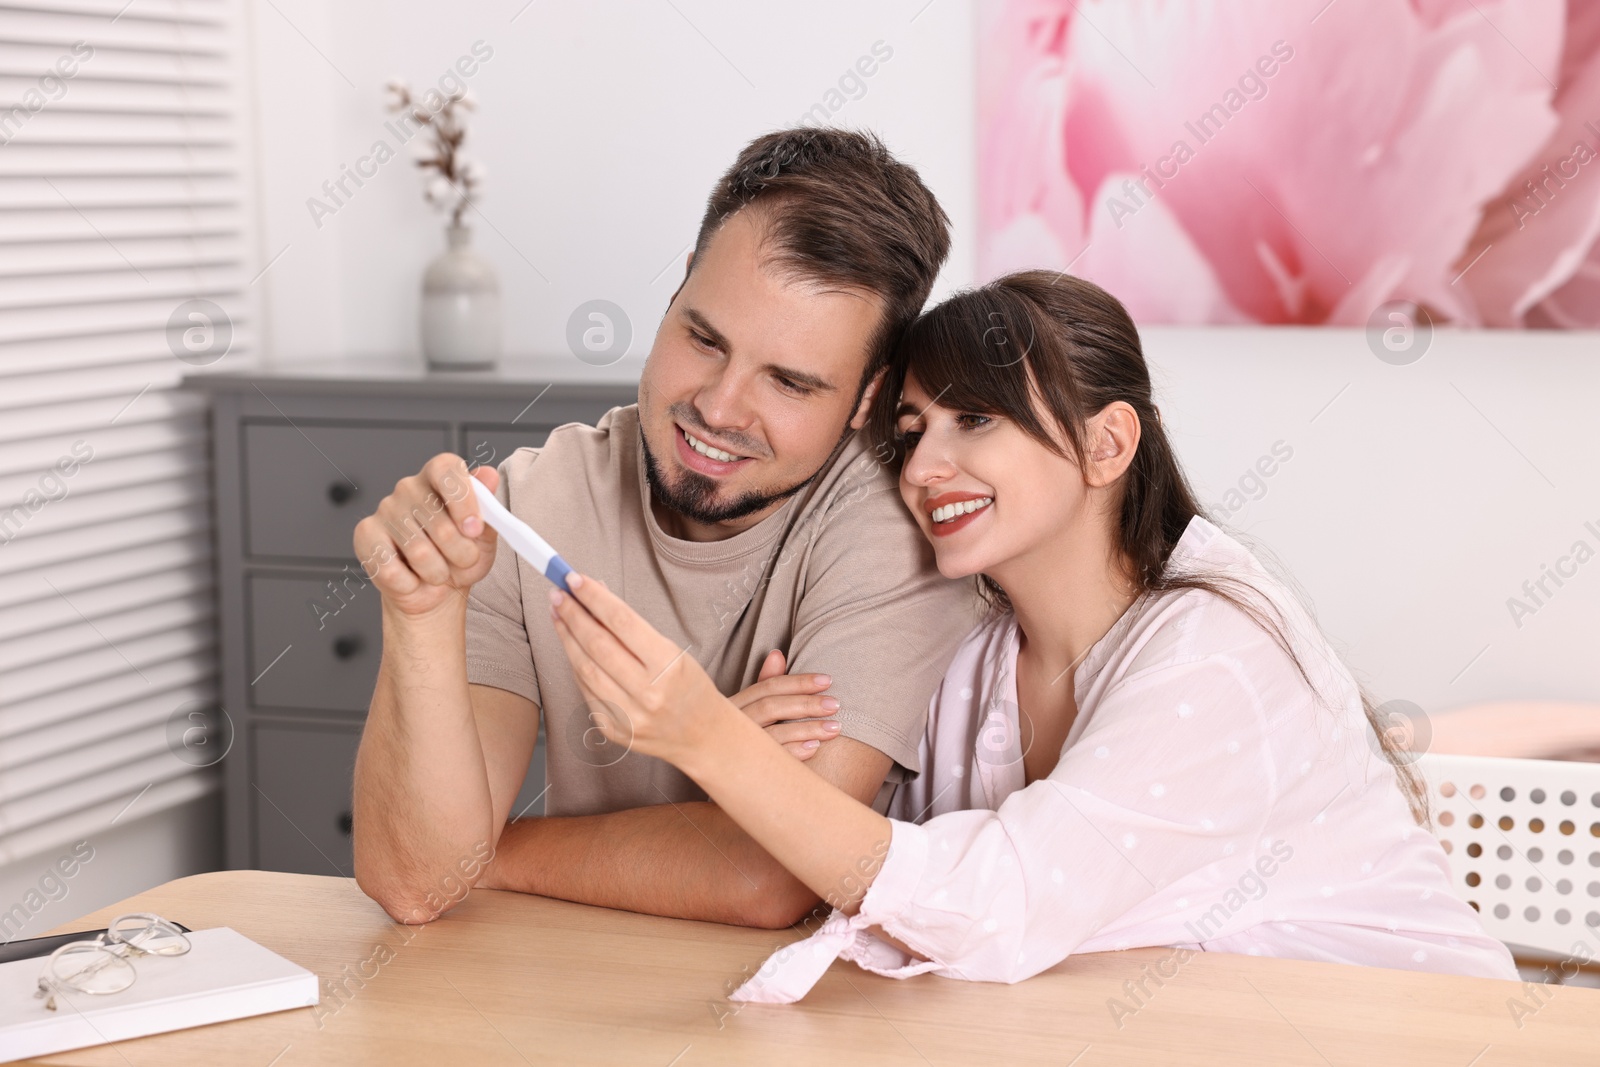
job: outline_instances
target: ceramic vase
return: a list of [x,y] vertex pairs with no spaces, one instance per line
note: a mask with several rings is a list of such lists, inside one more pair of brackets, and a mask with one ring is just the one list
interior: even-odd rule
[[430,370],[492,369],[500,355],[502,326],[499,282],[493,266],[471,248],[471,229],[456,223],[447,229],[447,248],[429,264],[424,274],[421,313],[421,338],[424,357]]

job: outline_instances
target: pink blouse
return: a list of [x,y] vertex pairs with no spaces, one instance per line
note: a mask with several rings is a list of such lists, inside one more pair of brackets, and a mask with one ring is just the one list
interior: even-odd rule
[[[1236,541],[1197,516],[1175,547],[1168,568],[1234,579],[1229,591],[1277,612],[1314,690],[1275,639],[1232,602],[1206,591],[1164,593],[1135,606],[1092,648],[1072,677],[1078,712],[1052,773],[1025,786],[1022,755],[1032,731],[1020,722],[1014,677],[1019,634],[1014,615],[997,613],[962,643],[931,703],[921,776],[900,788],[891,806],[891,846],[855,917],[836,911],[813,935],[776,953],[731,999],[781,1004],[802,998],[838,956],[892,978],[930,972],[953,978],[1011,983],[1045,971],[1073,953],[1156,946],[1362,964],[1516,980],[1512,957],[1450,888],[1445,856],[1434,836],[1417,826],[1364,714],[1354,680],[1295,599]],[[867,930],[875,925],[929,959],[917,961]]]

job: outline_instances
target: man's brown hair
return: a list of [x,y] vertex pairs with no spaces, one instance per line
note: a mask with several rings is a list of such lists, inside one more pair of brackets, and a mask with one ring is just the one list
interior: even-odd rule
[[711,191],[694,248],[696,261],[720,226],[735,213],[756,204],[765,213],[766,241],[773,262],[803,279],[876,294],[884,300],[885,315],[871,341],[857,397],[876,372],[885,367],[899,337],[920,312],[949,250],[949,218],[913,168],[895,159],[875,135],[833,128],[796,128],[769,133],[749,143]]

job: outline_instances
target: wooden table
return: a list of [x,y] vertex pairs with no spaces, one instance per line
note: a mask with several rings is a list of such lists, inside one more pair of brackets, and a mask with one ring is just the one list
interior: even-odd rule
[[[229,925],[323,977],[323,1005],[63,1054],[33,1062],[112,1067],[394,1065],[626,1064],[630,1067],[693,1067],[710,1064],[938,1065],[1039,1064],[1097,1067],[1110,1064],[1343,1065],[1550,1065],[1600,1062],[1600,989],[1540,987],[1537,1001],[1515,983],[1350,966],[1198,953],[1159,986],[1145,977],[1170,950],[1148,949],[1074,957],[1044,974],[1016,986],[958,982],[929,975],[895,982],[838,962],[803,1003],[786,1006],[735,1005],[724,992],[794,935],[637,915],[507,892],[475,892],[444,919],[420,928],[396,925],[348,879],[235,870],[199,875],[163,885],[62,928],[91,929],[126,911],[154,911],[195,928]],[[1117,1026],[1109,1006],[1113,998],[1135,1007],[1123,985],[1144,978],[1151,995]],[[1515,1022],[1508,1001],[1538,1008]]]

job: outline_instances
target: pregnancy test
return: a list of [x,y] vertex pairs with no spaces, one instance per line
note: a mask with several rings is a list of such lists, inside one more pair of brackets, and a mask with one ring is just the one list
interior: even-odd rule
[[565,577],[573,570],[543,538],[501,504],[495,494],[475,478],[468,477],[478,500],[483,520],[520,556],[531,564],[553,583],[570,594]]

